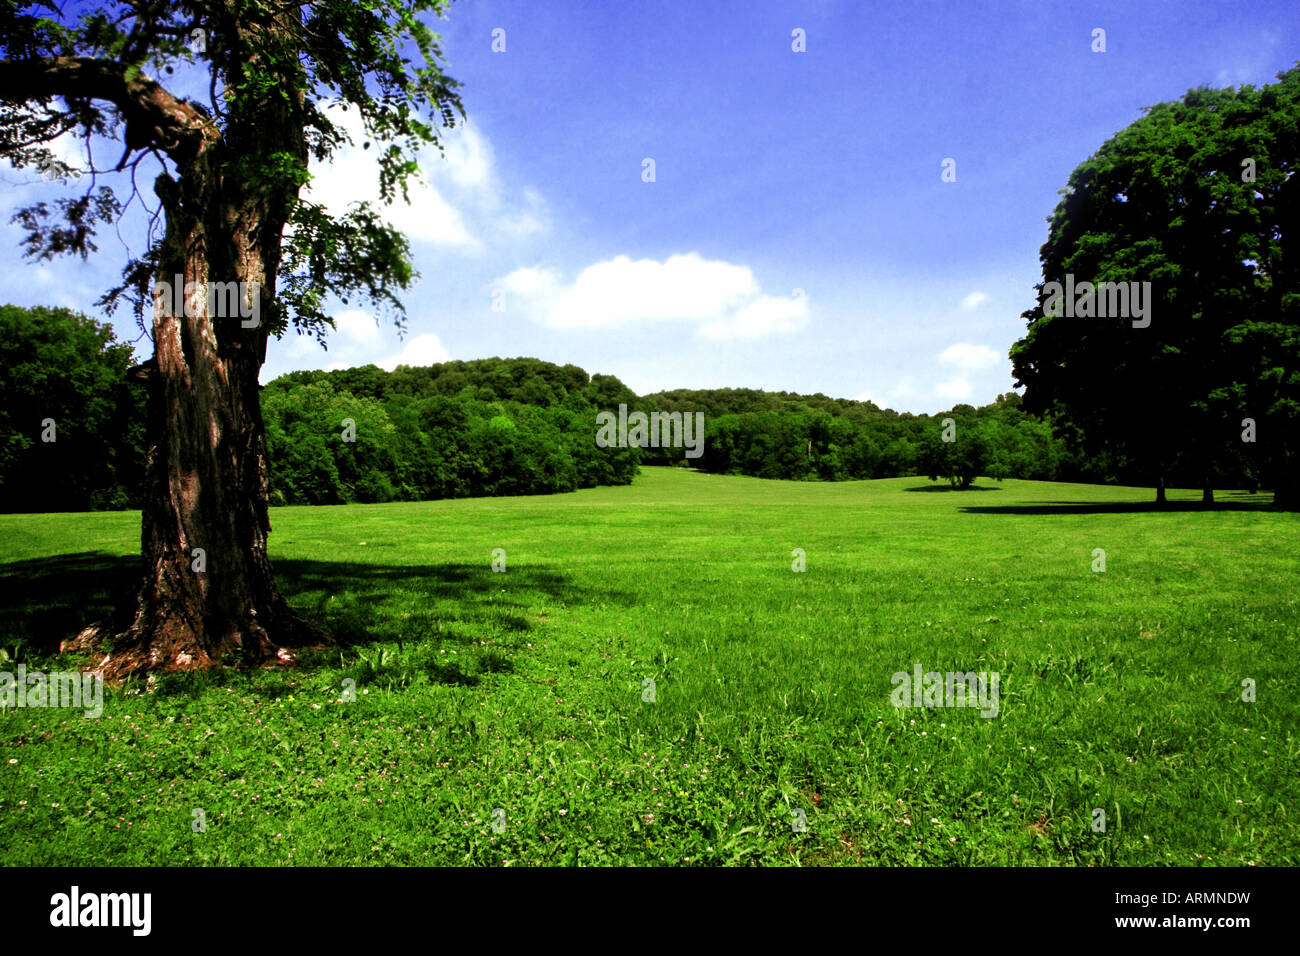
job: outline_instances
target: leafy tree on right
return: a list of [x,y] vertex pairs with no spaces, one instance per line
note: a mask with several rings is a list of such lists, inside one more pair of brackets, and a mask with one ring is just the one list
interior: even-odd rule
[[[1040,251],[1043,273],[1037,306],[1023,314],[1029,330],[1010,352],[1026,412],[1049,415],[1072,449],[1089,457],[1106,454],[1149,478],[1161,502],[1170,481],[1198,481],[1208,502],[1219,475],[1258,475],[1278,506],[1300,508],[1300,250],[1294,225],[1300,221],[1300,181],[1295,176],[1300,150],[1300,69],[1291,69],[1269,87],[1190,91],[1178,102],[1160,104],[1108,141],[1073,172],[1050,221],[1050,236]],[[1255,442],[1242,438],[1253,420]]]

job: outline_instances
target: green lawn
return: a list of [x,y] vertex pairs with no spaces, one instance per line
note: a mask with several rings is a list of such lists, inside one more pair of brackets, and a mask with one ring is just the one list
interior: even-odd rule
[[[100,719],[53,708],[0,713],[0,830],[7,864],[1059,864],[1298,865],[1300,852],[1296,682],[1300,517],[1264,509],[1265,496],[1221,495],[1221,509],[1151,511],[1150,490],[991,480],[962,493],[915,478],[833,484],[780,482],[648,468],[633,485],[558,496],[274,510],[271,549],[290,601],[345,642],[290,669],[162,678],[152,692],[138,682],[108,691]],[[32,668],[71,667],[48,650],[104,609],[111,589],[130,582],[138,545],[138,514],[0,516],[0,642]],[[894,708],[891,674],[922,670],[998,672],[1001,704],[995,718],[971,708]],[[506,549],[506,573],[490,570],[494,548]],[[806,551],[806,572],[791,571],[794,548]],[[1105,549],[1106,572],[1093,572],[1093,549]],[[1092,829],[1094,807],[1106,811],[1105,833]],[[356,701],[341,702],[346,678],[355,681]],[[1244,680],[1254,680],[1257,700],[1242,701]],[[803,810],[807,832],[795,832],[793,810]],[[191,826],[201,807],[207,831]]]

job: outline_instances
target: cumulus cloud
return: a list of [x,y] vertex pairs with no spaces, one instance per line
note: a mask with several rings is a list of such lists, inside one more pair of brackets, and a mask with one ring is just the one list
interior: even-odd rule
[[[470,245],[473,241],[462,216],[425,177],[414,177],[408,185],[409,205],[400,198],[386,207],[379,198],[377,150],[373,151],[363,148],[367,138],[359,114],[354,110],[329,110],[330,118],[350,135],[353,145],[341,147],[327,166],[312,162],[313,179],[303,191],[304,200],[322,205],[333,216],[343,216],[355,202],[370,202],[396,228],[405,233],[411,240],[458,246]],[[432,170],[441,159],[435,149],[431,155],[421,154],[420,165],[423,170]]]
[[548,317],[548,325],[559,328],[586,328],[624,325],[639,319],[662,320],[703,320],[717,317],[759,292],[757,284],[749,268],[718,261],[707,261],[693,253],[673,256],[662,262],[646,259],[634,261],[623,255],[585,268],[572,286],[563,292]]
[[393,371],[398,365],[425,366],[451,361],[451,356],[435,333],[423,333],[407,341],[401,351],[387,358],[373,363],[388,371]]
[[513,271],[497,283],[523,297],[528,314],[548,327],[558,329],[606,329],[647,322],[676,321],[695,325],[698,334],[709,339],[750,339],[797,330],[809,321],[807,298],[800,289],[788,297],[765,295],[749,267],[716,260],[705,260],[695,252],[671,256],[662,262],[650,259],[633,260],[625,254],[588,266],[567,286],[553,270],[533,267]]
[[755,339],[770,335],[796,331],[808,321],[806,300],[803,295],[796,295],[789,298],[766,296],[758,298],[726,317],[710,322],[702,327],[699,333],[702,337],[715,340],[732,339]]
[[545,200],[537,190],[524,187],[517,197],[507,198],[507,192],[498,175],[491,142],[472,122],[439,133],[443,151],[431,148],[420,151],[417,157],[421,172],[408,183],[409,204],[399,197],[387,207],[378,199],[379,147],[364,148],[368,138],[356,110],[330,110],[331,119],[349,134],[353,144],[340,148],[329,165],[312,164],[313,179],[303,197],[323,205],[334,215],[341,215],[353,202],[370,201],[392,225],[406,234],[411,240],[473,250],[482,247],[485,240],[501,236],[516,238],[546,231],[550,227]]
[[961,302],[961,308],[965,310],[972,310],[977,308],[982,305],[991,301],[991,297],[987,294],[981,291],[973,291],[964,297]]
[[508,292],[515,292],[530,296],[550,294],[559,285],[560,277],[555,271],[538,267],[528,267],[514,270],[498,283]]
[[382,333],[379,325],[374,317],[360,310],[349,310],[334,317],[336,337],[362,345],[376,344],[381,341]]

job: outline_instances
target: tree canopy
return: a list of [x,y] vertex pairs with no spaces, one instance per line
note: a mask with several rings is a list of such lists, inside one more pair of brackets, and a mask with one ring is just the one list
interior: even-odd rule
[[[51,148],[55,138],[71,133],[85,144],[93,185],[81,196],[32,205],[14,217],[26,230],[25,250],[31,258],[95,252],[95,228],[116,223],[136,191],[136,170],[147,160],[167,179],[205,155],[229,192],[244,191],[248,203],[274,199],[276,229],[260,238],[280,252],[278,287],[260,316],[267,330],[278,336],[290,325],[322,339],[333,326],[325,307],[330,296],[359,297],[400,322],[405,310],[399,294],[416,276],[405,237],[387,222],[382,208],[360,201],[340,216],[297,195],[310,178],[309,161],[326,163],[351,140],[341,115],[354,110],[375,153],[382,201],[404,199],[409,181],[420,174],[417,153],[438,142],[437,123],[451,126],[463,112],[458,83],[442,72],[439,40],[421,15],[442,13],[449,0],[377,0],[370,2],[281,3],[270,0],[202,0],[180,3],[122,0],[98,3],[74,16],[50,0],[7,0],[0,9],[0,154],[16,167],[66,173],[75,171]],[[151,284],[162,263],[162,237],[154,233],[147,248],[124,265],[122,284],[107,291],[101,301],[111,312],[123,296],[139,307],[152,300]],[[120,137],[124,152],[115,164],[94,155],[95,141]],[[203,100],[170,91],[164,83],[204,89]],[[99,182],[117,172],[132,173],[118,185]],[[269,121],[276,114],[290,127],[278,132]]]

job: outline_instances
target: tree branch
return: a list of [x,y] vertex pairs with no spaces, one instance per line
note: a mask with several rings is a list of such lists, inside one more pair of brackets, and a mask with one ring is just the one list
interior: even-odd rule
[[152,147],[163,151],[178,165],[185,165],[222,137],[211,118],[205,116],[191,104],[174,96],[153,80],[132,67],[112,60],[61,56],[0,61],[0,102],[19,104],[47,100],[55,96],[107,101],[117,107],[129,130],[128,140],[142,148]]

